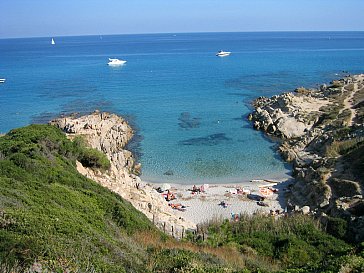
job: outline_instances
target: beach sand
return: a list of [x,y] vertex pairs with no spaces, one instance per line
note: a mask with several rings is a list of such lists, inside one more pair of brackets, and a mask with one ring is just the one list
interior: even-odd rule
[[[209,185],[205,192],[197,193],[192,193],[193,185],[170,184],[170,192],[176,195],[176,199],[168,202],[171,204],[181,204],[185,207],[183,212],[175,209],[173,211],[177,216],[194,223],[198,225],[216,219],[232,219],[232,214],[240,214],[244,213],[251,214],[258,212],[264,213],[268,213],[272,210],[282,212],[286,208],[286,204],[284,196],[285,190],[292,181],[289,178],[277,184],[264,181],[254,182],[246,182],[231,184],[213,184]],[[272,196],[265,198],[264,203],[268,204],[268,207],[258,206],[256,198],[262,196],[259,191],[259,186],[268,186],[277,189],[279,193],[274,193]],[[237,188],[242,189],[250,190],[251,194],[236,193]],[[152,184],[153,188],[158,188],[162,184]],[[228,205],[225,207],[219,205],[223,201]],[[199,187],[202,185],[195,185]]]

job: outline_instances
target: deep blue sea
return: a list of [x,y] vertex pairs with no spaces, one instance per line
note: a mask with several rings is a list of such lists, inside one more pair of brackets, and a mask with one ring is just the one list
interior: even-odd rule
[[[0,39],[0,78],[6,78],[6,82],[0,85],[0,133],[5,133],[11,129],[33,123],[41,123],[61,114],[76,112],[85,113],[98,109],[117,113],[127,118],[135,128],[137,134],[130,147],[136,152],[143,167],[142,179],[155,182],[177,182],[189,184],[205,182],[223,183],[244,181],[249,179],[286,177],[290,171],[275,152],[275,143],[253,129],[246,117],[249,112],[251,100],[259,96],[269,96],[301,86],[312,87],[341,77],[344,70],[353,73],[364,73],[364,32],[280,32],[262,33],[212,33],[55,37],[56,45],[51,46],[51,38]],[[127,63],[121,67],[107,67],[108,57],[125,59]],[[233,53],[227,57],[216,57],[215,53],[222,49]]]

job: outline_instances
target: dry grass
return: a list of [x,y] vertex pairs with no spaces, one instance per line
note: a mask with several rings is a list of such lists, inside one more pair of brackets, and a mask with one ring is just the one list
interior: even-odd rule
[[214,247],[198,245],[191,242],[185,241],[179,241],[173,238],[169,237],[162,241],[160,234],[153,232],[143,231],[145,232],[140,232],[134,235],[134,240],[147,248],[152,247],[156,249],[177,249],[190,251],[196,253],[203,253],[212,255],[224,261],[230,265],[236,268],[245,268],[245,257],[238,250],[235,246],[227,246],[215,248]]
[[343,86],[343,83],[341,81],[335,80],[334,80],[331,85],[331,86],[328,87],[331,88],[339,88]]
[[326,149],[326,156],[329,157],[338,157],[341,155],[345,154],[352,149],[356,147],[362,142],[364,141],[364,139],[362,138],[356,138],[352,139],[343,141],[333,141],[333,143],[329,146]]
[[353,83],[346,85],[344,88],[345,90],[350,91],[354,91],[354,84]]

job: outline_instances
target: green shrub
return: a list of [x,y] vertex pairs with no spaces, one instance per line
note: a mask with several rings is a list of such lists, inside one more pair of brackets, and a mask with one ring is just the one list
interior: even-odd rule
[[95,168],[105,170],[109,169],[111,165],[109,160],[107,159],[106,155],[101,152],[94,149],[83,147],[78,158],[82,165],[86,167]]
[[362,138],[354,138],[352,139],[340,141],[333,141],[330,145],[326,146],[326,156],[331,157],[337,157],[341,155],[345,155],[354,150],[362,146],[364,142]]
[[347,221],[341,218],[329,217],[328,216],[327,221],[326,231],[333,236],[337,238],[344,239],[345,237],[348,225]]
[[[159,251],[155,249],[149,249],[150,257],[150,262],[149,268],[151,272],[196,272],[200,273],[237,272],[233,269],[214,256],[203,253],[195,253],[191,251],[178,249],[163,249]],[[249,272],[247,269],[240,272]]]
[[[261,257],[261,264],[256,262],[260,258],[255,258],[254,266],[260,268],[265,268],[267,259],[280,263],[283,268],[290,269],[305,267],[306,269],[324,267],[325,261],[330,257],[340,257],[352,249],[348,244],[325,233],[316,220],[309,216],[300,215],[296,215],[286,218],[273,218],[269,216],[257,215],[254,216],[242,215],[239,222],[232,222],[227,225],[226,222],[220,223],[213,223],[207,226],[208,233],[207,240],[203,243],[213,246],[223,246],[229,244],[236,243],[241,246],[241,252],[245,249],[250,249],[250,255]],[[253,261],[250,256],[249,261]]]

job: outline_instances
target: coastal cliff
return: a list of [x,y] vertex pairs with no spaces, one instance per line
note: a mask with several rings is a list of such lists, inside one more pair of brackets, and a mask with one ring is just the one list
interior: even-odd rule
[[173,235],[177,237],[181,236],[182,230],[191,229],[195,228],[194,224],[186,220],[180,215],[172,210],[162,196],[155,191],[152,186],[144,184],[138,175],[140,171],[140,164],[136,163],[133,155],[130,151],[123,149],[133,136],[133,130],[124,119],[116,115],[97,111],[89,115],[78,117],[64,117],[56,119],[50,122],[65,132],[68,138],[73,139],[80,136],[86,141],[87,145],[104,153],[110,161],[111,165],[110,169],[106,171],[86,167],[77,161],[77,168],[80,173],[116,193],[128,201],[137,209],[143,213],[160,228],[167,232],[171,232],[173,226]]
[[364,202],[363,198],[364,178],[364,159],[363,155],[364,147],[364,75],[353,75],[333,82],[329,85],[323,85],[318,89],[297,88],[294,93],[284,93],[270,98],[260,97],[253,102],[255,110],[249,117],[255,129],[262,130],[269,135],[281,139],[279,151],[285,160],[292,163],[295,181],[287,194],[287,200],[293,210],[299,210],[310,211],[320,216],[324,223],[335,217],[340,217],[346,221],[347,231],[345,235],[352,240],[360,242],[364,240]]

